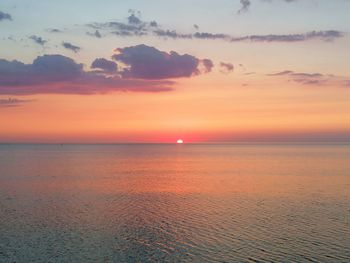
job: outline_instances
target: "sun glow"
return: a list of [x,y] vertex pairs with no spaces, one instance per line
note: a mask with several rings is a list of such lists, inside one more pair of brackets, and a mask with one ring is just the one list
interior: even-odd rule
[[183,140],[182,139],[178,139],[177,142],[177,144],[183,144]]

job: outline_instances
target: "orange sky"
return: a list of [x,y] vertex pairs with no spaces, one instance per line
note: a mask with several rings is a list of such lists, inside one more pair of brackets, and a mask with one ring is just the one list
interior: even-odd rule
[[[249,84],[243,87],[240,80],[231,80],[230,76],[215,78],[214,74],[194,80],[186,80],[178,83],[175,91],[163,93],[117,93],[105,95],[82,96],[78,95],[41,95],[31,96],[33,101],[22,107],[7,107],[1,109],[0,122],[4,124],[0,128],[2,141],[85,142],[171,142],[182,137],[186,142],[245,140],[263,138],[267,137],[271,140],[284,134],[289,137],[293,134],[331,133],[338,132],[343,134],[350,130],[350,107],[348,101],[350,90],[337,87],[317,89],[310,87],[300,87],[284,82],[273,83],[258,78],[249,80]],[[224,78],[224,83],[220,84],[220,78]]]

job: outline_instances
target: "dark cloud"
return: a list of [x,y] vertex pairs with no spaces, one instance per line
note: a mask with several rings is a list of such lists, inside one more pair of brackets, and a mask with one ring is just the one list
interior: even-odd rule
[[118,67],[117,68],[117,64],[115,62],[102,58],[98,58],[94,60],[91,66],[91,68],[96,69],[102,69],[103,71],[110,72],[116,72]]
[[131,24],[140,24],[142,23],[141,19],[134,14],[131,14],[128,18],[128,23]]
[[62,30],[54,28],[52,29],[48,29],[47,31],[51,33],[61,33],[62,31]]
[[0,107],[13,107],[20,106],[25,103],[30,102],[33,100],[28,100],[13,98],[8,98],[6,99],[0,98]]
[[158,27],[158,23],[155,21],[151,21],[149,25],[151,26],[149,27]]
[[[153,92],[172,91],[174,82],[167,80],[145,80],[125,78],[119,73],[112,74],[111,72],[104,74],[103,72],[85,71],[82,64],[77,63],[70,58],[60,55],[44,55],[36,58],[31,64],[27,64],[17,61],[9,61],[4,59],[0,59],[0,94],[13,95],[50,94],[88,94],[105,93],[115,91]],[[105,64],[101,63],[102,60],[98,60],[97,65],[101,67],[107,68]],[[110,64],[108,69],[111,69]]]
[[35,42],[35,43],[40,45],[42,46],[46,45],[44,44],[47,43],[47,40],[45,40],[41,37],[34,35],[30,36],[29,38]]
[[209,59],[204,59],[200,60],[200,73],[210,73],[212,70],[214,66],[214,63]]
[[153,47],[142,45],[128,47],[115,49],[118,53],[112,56],[114,60],[127,66],[125,67],[121,73],[124,77],[140,79],[169,79],[174,78],[189,77],[203,73],[206,73],[211,71],[213,64],[209,59],[202,60],[188,54],[180,55],[173,50],[169,53],[161,51]]
[[100,32],[98,31],[100,30],[95,30],[95,32],[94,33],[88,32],[87,31],[87,35],[96,37],[97,38],[101,38],[102,36]]
[[81,49],[81,48],[68,42],[63,42],[62,45],[63,47],[72,51],[76,53],[80,51]]
[[0,21],[7,20],[12,20],[12,18],[10,14],[2,12],[1,10],[0,12]]
[[117,35],[126,36],[140,36],[145,35],[147,34],[147,30],[145,24],[127,24],[119,22],[111,22],[104,24],[103,24],[99,26],[106,27],[107,27],[113,30],[112,33]]
[[249,8],[251,4],[250,0],[240,0],[241,7],[238,11],[237,13],[240,14],[240,13],[248,11]]
[[54,82],[69,81],[75,80],[81,76],[83,72],[83,65],[75,63],[72,59],[59,55],[43,55],[45,56],[40,56],[35,59],[32,64],[27,64],[17,61],[9,61],[2,59],[0,61],[0,86],[14,86],[37,85],[45,84]]
[[114,34],[120,36],[132,36],[132,33],[128,31],[113,31],[115,32],[111,32]]
[[221,72],[226,74],[232,72],[234,69],[234,65],[230,63],[220,62],[220,70]]

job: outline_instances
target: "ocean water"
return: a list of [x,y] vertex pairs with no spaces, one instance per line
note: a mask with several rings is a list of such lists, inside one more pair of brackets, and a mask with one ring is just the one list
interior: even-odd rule
[[0,145],[0,262],[220,262],[350,262],[350,146],[342,145]]

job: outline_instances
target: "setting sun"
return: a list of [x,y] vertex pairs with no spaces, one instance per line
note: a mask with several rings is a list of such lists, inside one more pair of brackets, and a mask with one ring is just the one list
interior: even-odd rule
[[183,144],[183,140],[182,139],[178,139],[177,142],[177,144]]

